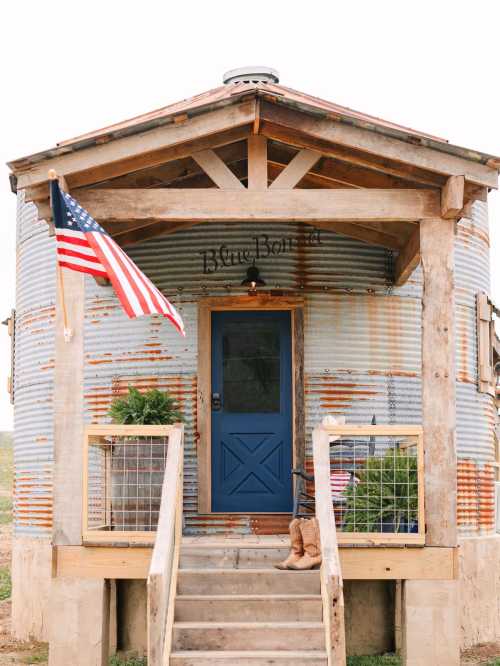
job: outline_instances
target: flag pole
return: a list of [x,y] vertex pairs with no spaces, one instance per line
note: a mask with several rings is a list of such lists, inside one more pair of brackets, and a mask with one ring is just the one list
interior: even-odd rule
[[[63,333],[65,342],[70,342],[73,334],[73,330],[69,327],[68,322],[67,309],[65,299],[65,294],[63,272],[56,254],[56,268],[59,285],[63,318]],[[48,176],[50,181],[59,180],[56,171],[53,169],[49,169]]]

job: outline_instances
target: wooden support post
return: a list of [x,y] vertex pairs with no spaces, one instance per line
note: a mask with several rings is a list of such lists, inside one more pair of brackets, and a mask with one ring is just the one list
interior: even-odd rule
[[446,219],[456,219],[459,215],[464,206],[464,194],[465,180],[464,176],[450,176],[442,190],[441,201],[441,216]]
[[[82,273],[69,270],[64,270],[64,278],[57,281],[57,300],[55,334],[54,409],[54,469],[53,492],[53,545],[78,545],[82,543],[82,454],[83,432],[83,333],[84,311],[84,277]],[[65,320],[73,331],[69,343],[65,334]],[[61,189],[67,190],[66,182],[59,178]],[[63,302],[63,288],[65,308],[61,307]],[[59,269],[61,277],[63,269]]]
[[420,246],[423,274],[422,343],[422,405],[425,455],[426,544],[434,546],[457,546],[456,508],[457,480],[457,465],[455,431],[455,349],[453,258],[454,254],[454,220],[424,219],[420,224]]
[[254,134],[249,136],[248,141],[248,190],[266,190],[268,185],[267,160],[267,138],[261,135]]

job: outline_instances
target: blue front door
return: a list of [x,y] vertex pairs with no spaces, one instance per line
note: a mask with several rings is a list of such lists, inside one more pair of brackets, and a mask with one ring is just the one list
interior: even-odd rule
[[290,311],[212,312],[212,512],[289,512],[292,508],[292,380],[291,357],[291,322]]

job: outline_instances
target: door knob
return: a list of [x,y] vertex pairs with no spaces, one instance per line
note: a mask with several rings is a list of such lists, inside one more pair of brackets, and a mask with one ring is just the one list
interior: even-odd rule
[[220,411],[222,406],[221,395],[218,393],[212,393],[211,402],[213,412],[214,411]]

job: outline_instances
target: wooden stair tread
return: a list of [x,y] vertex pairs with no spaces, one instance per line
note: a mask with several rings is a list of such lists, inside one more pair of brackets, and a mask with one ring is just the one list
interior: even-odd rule
[[229,600],[233,601],[258,600],[262,601],[273,600],[283,600],[296,601],[317,600],[322,600],[321,594],[298,594],[293,593],[289,594],[206,594],[180,594],[176,595],[176,599],[197,601],[218,600]]
[[282,650],[277,651],[273,650],[218,651],[200,651],[180,650],[171,652],[171,657],[201,657],[217,659],[234,659],[252,656],[272,658],[277,659],[286,657],[290,657],[315,659],[327,656],[326,651],[312,651],[306,650],[302,651],[292,650],[288,651]]
[[191,621],[187,622],[183,621],[177,622],[176,620],[173,627],[182,628],[229,628],[233,629],[238,628],[246,629],[255,628],[259,629],[268,628],[282,628],[305,629],[315,629],[323,626],[323,622],[287,621],[289,622],[272,622],[268,621],[262,622],[225,622],[217,621],[213,622],[197,621]]

